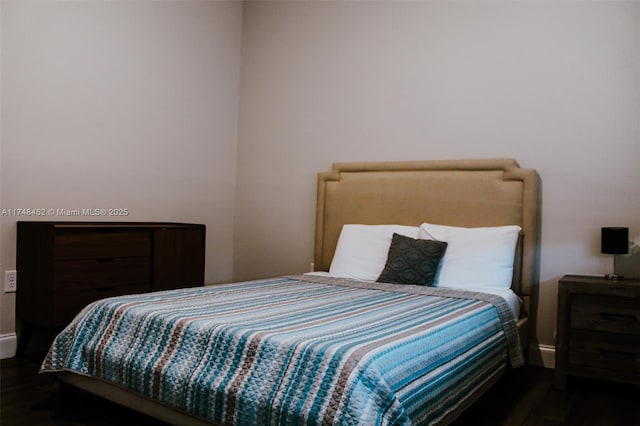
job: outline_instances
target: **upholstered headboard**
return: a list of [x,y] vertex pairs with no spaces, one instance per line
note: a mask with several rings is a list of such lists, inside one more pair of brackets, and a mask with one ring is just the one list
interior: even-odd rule
[[484,159],[476,160],[335,163],[331,171],[318,174],[317,207],[315,249],[315,270],[327,271],[331,263],[341,229],[344,224],[395,224],[419,226],[422,222],[467,227],[519,225],[522,229],[514,271],[513,291],[525,299],[526,306],[537,278],[537,256],[539,216],[538,176],[535,170],[521,168],[514,159]]

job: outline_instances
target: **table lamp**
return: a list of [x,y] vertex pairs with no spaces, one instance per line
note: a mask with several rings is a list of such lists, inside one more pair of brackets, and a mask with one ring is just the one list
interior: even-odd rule
[[614,274],[605,274],[605,278],[611,280],[622,280],[624,277],[615,273],[615,255],[627,254],[629,249],[628,228],[624,227],[601,227],[601,253],[606,254],[614,254]]

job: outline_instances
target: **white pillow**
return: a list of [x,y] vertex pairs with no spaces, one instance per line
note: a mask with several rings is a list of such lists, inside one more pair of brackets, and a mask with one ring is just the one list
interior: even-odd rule
[[371,225],[345,224],[341,231],[334,256],[329,270],[330,276],[370,281],[376,281],[385,266],[393,234],[396,233],[413,238],[417,238],[419,227],[396,225]]
[[521,229],[518,225],[508,226],[469,228],[456,227],[424,223],[420,227],[418,238],[445,241],[448,245],[433,286],[439,286],[480,291],[484,288],[497,290],[510,288],[512,280],[514,259],[517,241]]

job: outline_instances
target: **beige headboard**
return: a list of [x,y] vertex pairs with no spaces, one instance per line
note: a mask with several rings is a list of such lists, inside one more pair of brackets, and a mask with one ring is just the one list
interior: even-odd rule
[[319,173],[318,180],[315,250],[315,270],[328,271],[343,224],[396,224],[417,226],[424,222],[465,227],[496,226],[517,224],[523,228],[514,273],[513,291],[522,296],[529,296],[537,280],[537,265],[539,213],[538,176],[535,170],[520,168],[514,159],[484,159],[476,160],[335,163],[330,172]]

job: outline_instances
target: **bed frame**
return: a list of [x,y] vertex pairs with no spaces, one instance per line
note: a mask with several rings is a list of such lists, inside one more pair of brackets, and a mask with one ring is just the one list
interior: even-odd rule
[[[522,230],[516,255],[512,288],[523,300],[523,307],[518,326],[521,341],[526,350],[530,325],[531,295],[536,291],[538,274],[539,207],[538,176],[535,170],[520,168],[515,160],[509,159],[335,163],[331,171],[318,174],[315,246],[315,268],[320,271],[328,271],[342,226],[346,223],[419,225],[424,222],[469,227],[511,225],[520,225]],[[110,384],[90,378],[69,373],[60,373],[57,377],[64,382],[172,424],[209,424],[201,420]]]

